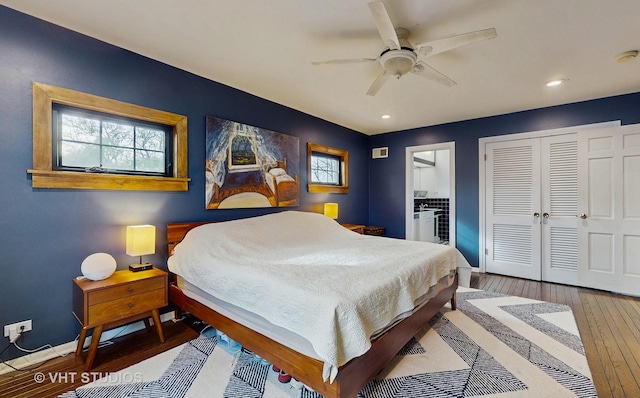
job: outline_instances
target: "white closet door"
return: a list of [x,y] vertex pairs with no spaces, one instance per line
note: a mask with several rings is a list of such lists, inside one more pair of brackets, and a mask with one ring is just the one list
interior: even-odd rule
[[542,204],[541,208],[542,216],[542,280],[547,281],[574,285],[578,283],[578,233],[577,229],[578,197],[578,152],[577,133],[572,134],[553,136],[541,138],[541,184]]
[[635,295],[640,295],[640,125],[631,125],[615,128],[583,132],[579,136],[579,214],[582,218],[579,222],[579,284],[583,286]]
[[540,255],[541,234],[540,221],[540,139],[526,139],[512,141],[487,143],[485,152],[487,157],[485,164],[486,170],[486,246],[485,251],[487,272],[537,280],[541,278]]

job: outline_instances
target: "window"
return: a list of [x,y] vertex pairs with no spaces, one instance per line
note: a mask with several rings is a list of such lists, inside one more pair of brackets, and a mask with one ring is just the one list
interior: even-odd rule
[[104,189],[186,191],[190,180],[187,175],[187,117],[48,85],[33,83],[33,169],[28,171],[32,176],[32,187],[40,188]]
[[341,181],[341,166],[340,157],[336,156],[321,154],[312,154],[311,159],[311,183],[339,186]]
[[312,193],[348,193],[348,153],[347,151],[312,143],[308,143],[308,190]]
[[85,171],[162,176],[172,176],[171,147],[172,126],[148,123],[126,118],[116,118],[107,114],[54,104],[52,117],[54,157],[55,161],[54,170]]

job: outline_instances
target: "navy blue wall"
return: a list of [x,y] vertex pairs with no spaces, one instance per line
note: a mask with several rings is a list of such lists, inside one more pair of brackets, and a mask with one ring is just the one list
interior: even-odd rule
[[384,226],[389,236],[405,238],[405,147],[455,141],[456,173],[457,246],[473,267],[479,264],[478,250],[479,246],[479,200],[478,139],[484,137],[558,128],[617,120],[621,120],[623,124],[631,124],[640,123],[640,93],[636,93],[602,99],[471,120],[373,136],[369,140],[370,148],[389,146],[389,157],[384,159],[370,159],[369,224]]
[[[300,170],[306,170],[306,145],[309,141],[348,150],[350,158],[350,191],[348,195],[308,194],[306,172],[301,175],[301,205],[298,210],[321,212],[321,202],[334,201],[340,204],[340,222],[366,223],[368,215],[368,169],[367,136],[231,88],[0,6],[0,241],[3,249],[0,258],[0,326],[32,318],[34,331],[26,334],[22,343],[24,347],[35,347],[47,343],[55,345],[73,340],[80,328],[71,313],[72,278],[80,274],[80,264],[85,257],[98,251],[113,254],[121,268],[125,268],[133,259],[125,254],[124,235],[126,225],[148,223],[157,225],[157,253],[147,259],[160,268],[166,268],[166,222],[194,220],[223,220],[247,217],[267,213],[269,209],[204,210],[205,116],[210,115],[228,119],[299,137],[300,143]],[[192,180],[188,192],[144,192],[55,190],[33,189],[26,170],[32,168],[32,81],[44,83],[188,116],[189,174]],[[2,359],[18,355],[12,349]],[[9,341],[0,339],[0,350]]]
[[[456,141],[457,244],[472,265],[478,265],[478,138],[489,136],[556,128],[621,119],[623,124],[640,123],[640,93],[586,102],[367,137],[358,133],[64,29],[0,6],[0,191],[0,234],[3,251],[0,257],[0,326],[32,318],[34,331],[25,335],[23,346],[33,347],[48,343],[55,345],[73,340],[79,328],[71,313],[71,279],[79,274],[81,261],[92,252],[111,253],[123,269],[132,259],[124,253],[124,226],[150,222],[158,227],[157,253],[147,259],[162,268],[166,268],[165,223],[174,221],[235,219],[267,213],[268,209],[204,210],[204,147],[205,115],[212,115],[300,137],[300,170],[306,170],[306,143],[310,141],[348,150],[350,159],[350,193],[346,195],[309,194],[302,188],[300,210],[320,212],[322,202],[335,201],[340,204],[340,221],[384,226],[389,236],[404,238],[405,147],[451,141]],[[184,115],[189,118],[189,175],[192,179],[188,192],[147,192],[48,190],[33,189],[26,170],[32,167],[32,106],[31,85],[33,80]],[[370,149],[382,146],[389,146],[389,158],[371,160]],[[2,359],[19,354],[11,349]],[[306,175],[301,175],[302,187],[306,186]]]

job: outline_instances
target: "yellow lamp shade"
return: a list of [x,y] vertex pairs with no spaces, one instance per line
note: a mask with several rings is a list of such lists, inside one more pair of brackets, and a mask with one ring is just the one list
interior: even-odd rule
[[328,217],[333,219],[337,219],[338,217],[338,204],[336,203],[325,203],[324,206],[324,215]]
[[126,253],[131,256],[141,256],[155,253],[155,226],[151,225],[137,225],[135,226],[127,226],[126,237]]

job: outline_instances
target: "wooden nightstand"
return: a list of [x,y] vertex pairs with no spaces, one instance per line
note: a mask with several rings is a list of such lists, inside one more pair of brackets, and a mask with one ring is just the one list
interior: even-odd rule
[[365,227],[364,228],[364,233],[365,235],[384,236],[385,234],[385,229],[384,227],[374,226],[367,226]]
[[340,224],[344,227],[360,234],[364,234],[364,231],[365,225],[353,224]]
[[151,330],[149,317],[153,318],[156,330],[161,343],[165,343],[158,309],[168,305],[168,274],[161,270],[154,268],[150,270],[135,272],[127,270],[117,271],[109,278],[99,281],[93,281],[86,279],[74,279],[73,290],[73,314],[82,326],[75,355],[81,355],[88,330],[94,328],[91,343],[85,363],[85,367],[87,371],[92,368],[101,334],[105,330],[143,319],[147,330]]

